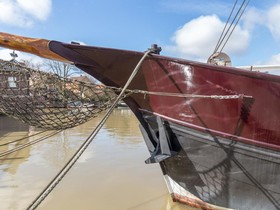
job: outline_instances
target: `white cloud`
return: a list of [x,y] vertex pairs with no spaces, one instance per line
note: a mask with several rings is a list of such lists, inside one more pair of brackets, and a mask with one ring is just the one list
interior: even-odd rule
[[[29,63],[37,64],[41,64],[43,63],[43,59],[37,56],[36,56],[26,53],[18,51],[15,51],[15,53],[19,56],[15,59],[18,61],[20,61],[25,60],[31,62]],[[11,52],[12,54],[13,50],[7,49],[1,49],[0,47],[0,59],[5,60],[11,60],[12,58],[10,54]]]
[[0,48],[0,59],[7,60],[11,60],[12,58],[10,55],[11,52],[12,54],[12,50],[7,49],[3,49],[1,50]]
[[[205,16],[201,16],[191,20],[184,25],[175,32],[172,40],[174,44],[170,46],[165,46],[166,51],[175,55],[188,59],[198,60],[204,62],[213,52],[225,24],[217,15],[207,15]],[[271,35],[276,41],[280,41],[280,26],[279,22],[280,18],[280,3],[278,2],[270,6],[267,10],[263,10],[253,7],[248,7],[241,20],[236,27],[225,48],[223,51],[232,56],[236,55],[239,56],[246,52],[250,44],[251,36],[254,36],[254,30],[264,29],[268,29]],[[279,59],[280,55],[275,55],[270,59],[269,63],[273,64],[280,63]],[[262,32],[258,30],[257,36],[259,36]]]
[[[181,28],[176,31],[174,37],[171,39],[175,42],[175,46],[170,46],[166,49],[172,50],[178,52],[182,56],[188,59],[203,60],[205,61],[212,54],[217,43],[220,35],[225,24],[215,14],[210,16],[201,16],[188,22]],[[239,26],[237,26],[229,41],[224,50],[226,52],[230,54],[235,54],[244,52],[247,48],[249,41],[250,36],[248,31],[243,29]]]
[[37,1],[29,0],[0,0],[0,6],[1,10],[0,15],[0,22],[4,24],[21,27],[31,27],[37,19],[41,21],[46,20],[49,15],[51,11],[52,4],[51,0],[35,0]]
[[35,18],[39,19],[40,20],[46,20],[49,15],[51,11],[52,4],[51,0],[17,0],[17,3],[20,8],[27,13]]
[[280,3],[278,2],[278,3],[273,5],[269,8],[266,10],[262,10],[252,7],[247,9],[247,10],[243,17],[244,27],[250,30],[255,29],[253,28],[257,25],[263,27],[268,28],[270,32],[274,39],[279,40],[280,40],[280,26],[279,22],[280,18]]
[[267,15],[267,25],[270,31],[275,39],[280,40],[280,26],[279,22],[280,18],[280,4],[277,4],[268,10]]
[[279,65],[280,63],[280,53],[276,55],[273,55],[269,61],[268,60],[267,64],[274,65]]
[[0,0],[0,6],[1,10],[0,15],[0,22],[4,23],[5,24],[16,26],[26,27],[30,27],[32,25],[32,21],[27,18],[21,11],[19,7],[17,7],[15,2],[8,0]]
[[266,17],[266,12],[258,9],[254,7],[250,7],[252,8],[247,8],[247,10],[245,14],[244,14],[242,19],[244,23],[244,28],[245,28],[251,31],[252,30],[254,29],[256,25],[261,25],[265,24],[265,20],[264,17]]

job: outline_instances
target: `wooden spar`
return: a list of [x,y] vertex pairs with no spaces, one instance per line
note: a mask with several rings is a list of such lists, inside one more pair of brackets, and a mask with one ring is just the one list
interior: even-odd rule
[[49,45],[50,40],[43,39],[31,38],[21,36],[0,32],[0,47],[2,47],[20,51],[33,54],[44,58],[61,61],[62,62],[67,62],[69,63],[70,61],[49,50],[48,43]]

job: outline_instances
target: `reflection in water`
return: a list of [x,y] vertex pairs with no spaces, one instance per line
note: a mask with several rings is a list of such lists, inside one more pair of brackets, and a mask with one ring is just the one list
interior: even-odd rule
[[[91,144],[78,161],[66,176],[40,205],[38,209],[50,210],[67,209],[96,209],[100,210],[105,209],[154,209],[186,209],[186,207],[171,201],[158,165],[147,165],[143,162],[149,155],[139,130],[137,120],[129,109],[115,109],[105,124]],[[0,191],[1,209],[25,209],[39,194],[60,170],[88,136],[102,118],[102,114],[96,118],[77,127],[60,132],[37,144],[6,156],[0,158]],[[46,131],[38,130],[6,117],[0,115],[0,152],[6,151],[28,142],[49,135],[55,131]],[[13,141],[14,143],[6,144]]]

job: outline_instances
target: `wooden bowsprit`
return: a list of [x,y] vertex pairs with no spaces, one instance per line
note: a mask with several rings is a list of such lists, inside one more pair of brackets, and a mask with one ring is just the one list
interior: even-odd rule
[[63,62],[71,63],[73,63],[68,60],[49,50],[48,46],[50,41],[51,40],[44,39],[30,38],[21,36],[13,35],[6,33],[0,32],[0,46],[2,47],[20,51],[33,54],[41,57],[53,60],[55,60]]

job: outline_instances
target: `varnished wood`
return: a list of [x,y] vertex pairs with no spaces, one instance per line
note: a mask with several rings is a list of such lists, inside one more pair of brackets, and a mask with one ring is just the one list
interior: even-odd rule
[[49,49],[48,45],[50,41],[45,39],[31,38],[16,35],[0,32],[0,46],[2,47],[20,51],[33,54],[44,58],[61,61],[62,62],[70,62],[70,61],[49,50]]

